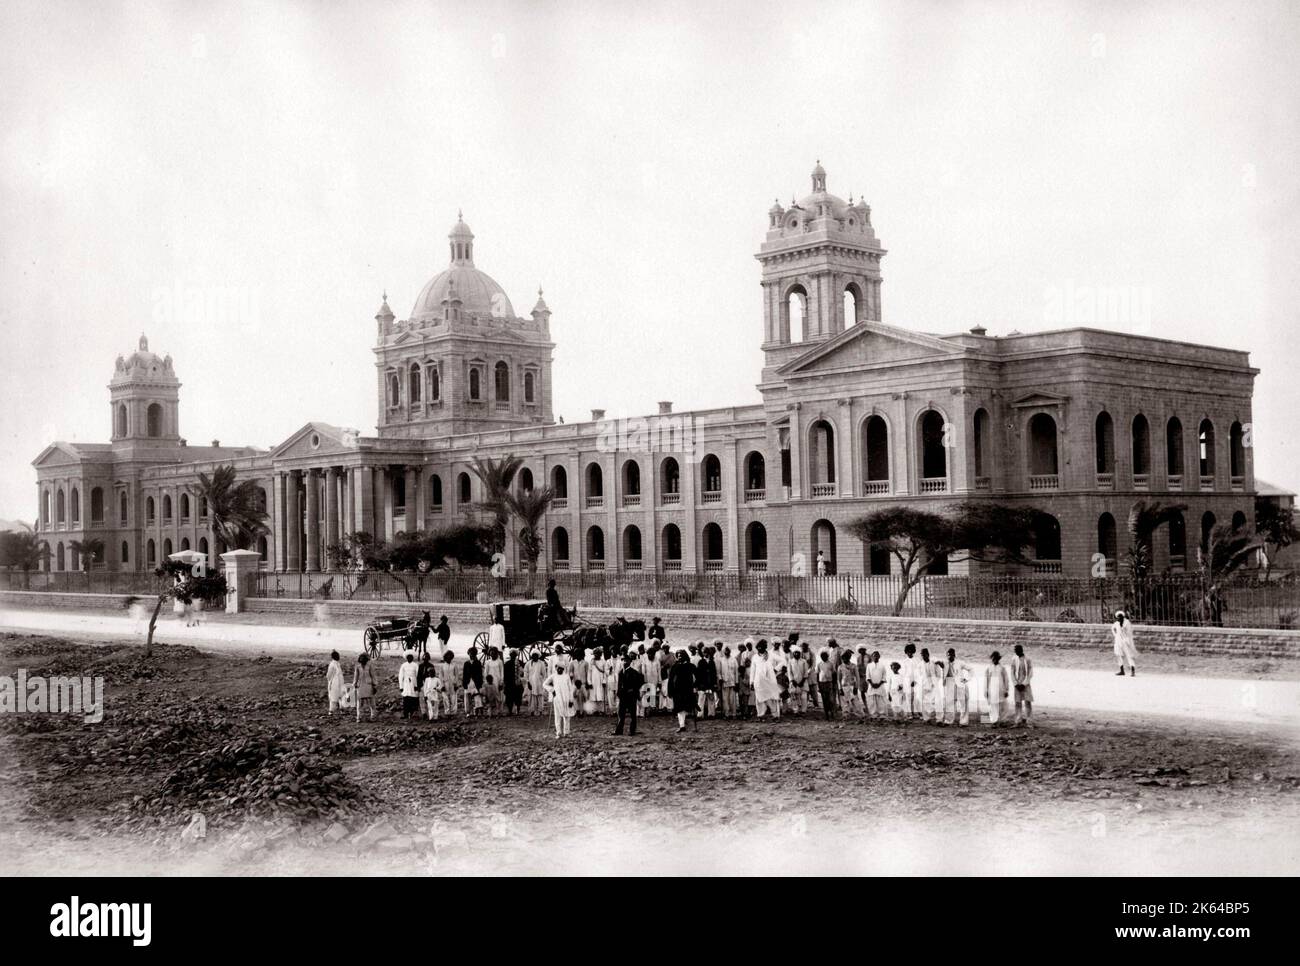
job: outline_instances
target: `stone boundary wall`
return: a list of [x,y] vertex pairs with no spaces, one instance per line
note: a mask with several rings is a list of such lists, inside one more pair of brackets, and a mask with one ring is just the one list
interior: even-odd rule
[[[1016,642],[1031,648],[1050,646],[1111,650],[1109,625],[1088,624],[821,615],[799,615],[673,610],[658,611],[673,641],[708,634],[734,640],[749,635],[773,638],[797,629],[804,639],[819,643],[834,635],[841,643],[899,645],[910,641],[933,650],[957,645],[964,653],[984,654],[996,648],[1008,653]],[[1300,631],[1186,627],[1137,626],[1138,648],[1172,653],[1236,655],[1260,658],[1300,656]],[[384,614],[408,615],[429,608],[435,618],[446,613],[453,627],[486,624],[487,608],[480,604],[432,604],[334,600],[327,603],[331,619],[355,619],[359,625]],[[123,611],[131,595],[0,591],[0,607]],[[297,615],[310,623],[317,601],[285,598],[250,598],[246,613]],[[595,621],[611,621],[617,616],[649,618],[652,613],[589,608],[582,615]],[[141,596],[140,600],[152,603],[154,598]]]

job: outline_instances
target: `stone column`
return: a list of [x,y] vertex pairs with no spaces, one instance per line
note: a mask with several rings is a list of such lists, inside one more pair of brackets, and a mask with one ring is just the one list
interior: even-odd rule
[[680,517],[682,560],[682,571],[688,573],[695,573],[702,569],[699,565],[697,554],[697,531],[698,527],[697,512],[697,493],[700,488],[700,477],[702,466],[702,454],[699,450],[703,448],[699,441],[692,440],[694,449],[683,451],[679,458],[681,502],[680,507],[685,511]]
[[320,535],[319,531],[320,517],[319,499],[320,471],[311,467],[306,474],[306,559],[304,570],[311,571],[320,571]]
[[405,468],[405,504],[404,529],[409,532],[416,529],[417,507],[419,499],[418,469],[408,464]]
[[414,488],[413,492],[408,486],[407,500],[409,516],[414,499],[415,528],[421,531],[425,531],[427,524],[426,516],[428,503],[428,495],[425,491],[429,475],[422,467],[416,467],[414,471]]
[[325,547],[321,553],[322,569],[332,568],[332,562],[328,558],[327,548],[339,542],[339,472],[337,467],[331,466],[326,469],[326,510]]
[[738,460],[735,441],[729,441],[723,451],[722,458],[723,491],[725,495],[724,556],[726,569],[734,571],[740,570],[740,544],[741,538],[738,513],[738,508],[741,496],[739,489],[740,482],[737,470]]
[[378,496],[381,512],[382,527],[381,531],[382,539],[388,541],[392,541],[395,535],[393,493],[390,470],[384,466],[377,470],[377,485],[380,489]]
[[286,499],[287,552],[286,557],[288,572],[299,572],[302,568],[301,537],[301,508],[299,488],[302,471],[293,471],[288,475]]
[[285,473],[276,472],[273,478],[273,521],[272,528],[274,547],[274,558],[273,569],[278,572],[283,572],[286,568],[286,538]]
[[797,500],[803,497],[803,475],[804,465],[803,428],[801,416],[801,403],[795,402],[790,410],[789,428],[791,476],[791,499]]
[[853,428],[852,399],[842,397],[838,402],[838,411],[836,421],[836,429],[837,495],[842,498],[855,496],[860,488],[856,484],[854,468],[857,463],[854,459],[855,442]]

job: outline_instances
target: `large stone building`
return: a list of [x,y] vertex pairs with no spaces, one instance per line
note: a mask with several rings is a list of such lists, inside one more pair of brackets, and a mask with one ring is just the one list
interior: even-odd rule
[[118,361],[110,387],[111,443],[93,445],[53,443],[37,459],[39,524],[54,570],[79,567],[70,542],[100,537],[108,570],[141,571],[181,548],[218,554],[196,486],[198,474],[228,462],[259,483],[269,514],[269,535],[258,544],[266,567],[282,572],[326,569],[326,548],[343,534],[362,529],[386,537],[456,519],[480,494],[468,462],[475,456],[521,455],[520,487],[552,485],[557,495],[545,522],[545,565],[552,570],[787,571],[821,553],[838,572],[888,573],[891,560],[847,536],[846,524],[873,508],[895,504],[937,507],[961,498],[1035,505],[1045,513],[1037,545],[1039,570],[1086,576],[1100,554],[1113,563],[1123,556],[1128,509],[1140,499],[1187,504],[1185,519],[1162,529],[1154,547],[1156,567],[1193,567],[1201,535],[1215,522],[1251,520],[1255,487],[1249,436],[1254,376],[1245,352],[1087,328],[992,337],[981,327],[953,334],[924,334],[881,322],[881,246],[867,205],[831,195],[819,163],[807,197],[771,208],[760,252],[764,364],[758,404],[678,413],[666,402],[645,419],[556,423],[552,415],[550,311],[540,294],[528,317],[517,316],[503,288],[475,265],[474,235],[460,218],[449,235],[449,265],[422,289],[407,320],[396,320],[385,297],[376,319],[377,433],[372,437],[313,421],[272,449],[189,446],[180,434],[178,382],[170,357],[158,358],[142,337],[138,351]]

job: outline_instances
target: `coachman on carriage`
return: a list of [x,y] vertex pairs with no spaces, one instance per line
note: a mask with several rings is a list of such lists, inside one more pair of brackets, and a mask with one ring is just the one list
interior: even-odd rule
[[[528,655],[535,652],[546,656],[554,652],[572,653],[597,647],[614,648],[645,639],[646,622],[639,620],[629,621],[620,617],[610,625],[596,624],[580,619],[575,609],[567,610],[542,600],[518,600],[491,603],[490,608],[490,621],[503,625],[507,646]],[[489,634],[485,631],[475,636],[474,646],[482,654],[488,646]]]

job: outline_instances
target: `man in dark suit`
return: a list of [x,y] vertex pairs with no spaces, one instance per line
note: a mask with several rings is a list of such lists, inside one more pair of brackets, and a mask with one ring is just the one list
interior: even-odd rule
[[623,734],[625,720],[630,717],[629,735],[636,735],[637,706],[645,680],[644,676],[624,653],[624,668],[620,671],[616,684],[616,694],[618,701],[618,722],[614,734],[619,735]]

